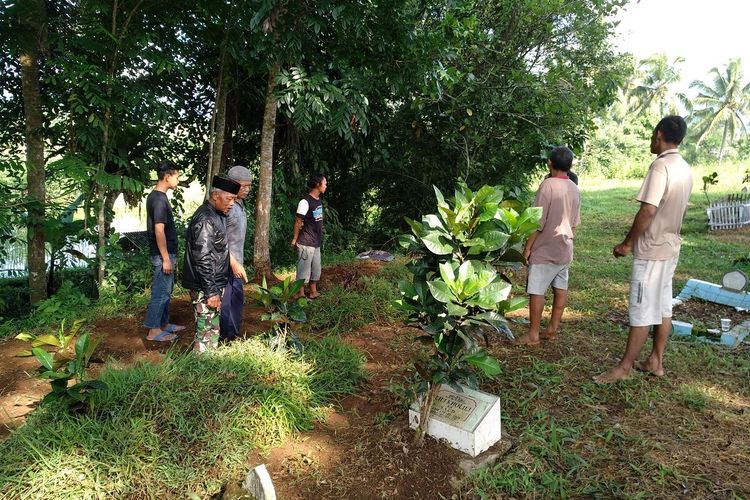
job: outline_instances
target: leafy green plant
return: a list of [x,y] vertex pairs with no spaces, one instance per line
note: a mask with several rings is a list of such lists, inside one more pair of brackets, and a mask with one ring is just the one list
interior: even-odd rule
[[[91,357],[101,339],[91,339],[89,332],[80,333],[84,321],[78,320],[73,325],[66,333],[64,320],[55,334],[46,334],[37,336],[30,333],[21,333],[15,338],[29,342],[32,349],[19,352],[16,356],[34,356],[40,365],[38,377],[50,380],[52,391],[45,396],[43,401],[58,400],[64,401],[70,410],[79,411],[86,407],[91,402],[89,398],[91,391],[104,389],[108,386],[102,381],[87,378],[86,371]],[[71,387],[70,382],[75,382]],[[52,352],[48,351],[50,347]]]
[[484,186],[475,193],[461,182],[449,200],[435,187],[438,213],[424,216],[421,222],[406,219],[413,233],[399,237],[399,243],[414,256],[408,267],[413,276],[411,280],[398,283],[402,297],[395,305],[407,313],[409,322],[421,328],[427,334],[418,338],[433,349],[428,361],[414,363],[418,376],[417,393],[420,397],[421,417],[414,441],[422,443],[430,410],[441,384],[448,384],[460,390],[460,384],[478,389],[477,371],[490,378],[500,373],[500,365],[479,343],[488,345],[492,334],[501,332],[512,338],[504,314],[524,306],[526,298],[510,298],[511,284],[497,269],[525,260],[521,252],[525,239],[539,227],[541,208],[529,208],[520,213],[511,207],[517,202],[505,201],[502,187]]
[[709,205],[710,205],[711,201],[708,195],[708,191],[710,186],[718,184],[718,172],[714,172],[708,175],[702,177],[703,185],[702,190],[706,198]]
[[47,299],[40,302],[37,307],[35,316],[39,324],[48,324],[54,319],[67,314],[76,314],[84,308],[88,307],[91,302],[89,298],[80,291],[76,289],[70,281],[65,281],[58,291],[54,295]]
[[285,350],[289,347],[301,352],[304,348],[298,337],[292,330],[292,322],[306,322],[306,315],[303,308],[308,303],[305,297],[295,298],[304,284],[304,280],[293,281],[289,276],[285,280],[269,288],[264,277],[261,287],[252,293],[252,297],[256,304],[261,305],[268,311],[261,316],[262,321],[270,321],[274,322],[273,335],[270,341],[271,348],[275,350]]

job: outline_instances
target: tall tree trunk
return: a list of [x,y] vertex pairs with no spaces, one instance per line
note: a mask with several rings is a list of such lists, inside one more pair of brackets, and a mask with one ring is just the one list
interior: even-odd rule
[[23,102],[24,106],[28,200],[27,249],[28,277],[31,303],[35,304],[47,297],[46,284],[45,239],[44,227],[45,211],[45,185],[43,120],[39,70],[39,56],[44,30],[46,11],[44,0],[27,0],[26,7],[22,13],[20,21],[22,32],[22,46],[20,58]]
[[722,161],[724,153],[726,141],[728,130],[728,124],[729,123],[725,122],[724,127],[722,138],[722,140],[719,153],[718,161],[719,165]]
[[[139,12],[141,6],[145,0],[138,0],[126,17],[119,32],[117,22],[120,11],[119,0],[114,0],[112,4],[111,25],[111,36],[115,43],[108,67],[108,74],[106,91],[108,99],[104,105],[102,143],[100,161],[98,171],[101,176],[106,175],[106,166],[108,162],[110,145],[110,130],[112,122],[112,103],[113,88],[119,62],[120,45],[127,33],[130,23]],[[98,235],[97,244],[96,273],[97,285],[100,286],[104,282],[106,260],[105,255],[108,225],[107,217],[108,213],[106,200],[109,193],[109,188],[105,183],[95,180],[94,189],[97,196],[97,231]]]
[[98,200],[97,213],[97,232],[98,236],[97,245],[97,256],[96,261],[97,265],[96,274],[96,280],[99,287],[103,284],[105,278],[106,246],[106,205],[105,201],[107,194],[107,190],[105,186],[100,184],[96,191]]
[[213,142],[211,168],[212,166],[211,178],[209,178],[209,186],[213,175],[219,174],[221,170],[225,139],[226,125],[227,84],[225,79],[220,88],[220,98],[217,103],[216,124],[216,129]]
[[227,80],[225,75],[226,57],[226,37],[222,49],[216,91],[216,96],[214,108],[212,112],[210,140],[209,147],[209,158],[206,181],[206,188],[204,198],[208,200],[213,177],[220,172],[226,122]]
[[272,196],[272,180],[274,140],[276,120],[275,79],[280,67],[276,63],[269,72],[262,130],[259,179],[256,203],[256,223],[254,239],[254,256],[253,260],[255,271],[255,279],[260,280],[264,277],[269,280],[271,276],[271,265],[269,243],[269,234]]
[[233,135],[237,125],[237,115],[238,111],[237,94],[236,90],[233,88],[227,92],[226,111],[226,128],[225,132],[222,156],[222,161],[220,171],[224,171],[228,167],[235,165],[233,142]]

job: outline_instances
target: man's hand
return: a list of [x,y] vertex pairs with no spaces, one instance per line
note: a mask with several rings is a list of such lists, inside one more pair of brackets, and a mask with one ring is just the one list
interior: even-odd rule
[[296,249],[297,244],[297,240],[296,239],[292,239],[290,245],[292,249]]
[[233,260],[232,261],[232,272],[235,278],[241,278],[245,283],[249,282],[247,277],[246,272],[243,266]]
[[163,261],[162,268],[163,273],[168,275],[172,274],[173,270],[171,260],[170,258],[164,259],[162,258]]
[[632,246],[624,242],[615,246],[613,249],[613,255],[617,258],[626,256],[630,254],[632,250]]
[[523,257],[528,261],[529,258],[531,253],[531,249],[529,247],[525,247],[523,251]]
[[220,306],[221,302],[220,295],[216,294],[209,297],[206,302],[207,306],[213,309],[218,309]]

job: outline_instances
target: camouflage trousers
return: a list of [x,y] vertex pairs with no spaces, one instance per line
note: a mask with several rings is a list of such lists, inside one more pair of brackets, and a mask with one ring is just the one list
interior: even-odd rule
[[196,323],[196,333],[194,341],[194,352],[204,352],[210,350],[216,349],[218,345],[220,330],[220,312],[221,306],[214,308],[207,305],[207,298],[203,291],[190,291],[190,296],[192,301]]

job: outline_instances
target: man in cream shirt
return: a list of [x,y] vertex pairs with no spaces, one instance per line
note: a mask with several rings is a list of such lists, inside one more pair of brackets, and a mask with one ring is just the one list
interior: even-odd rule
[[[634,256],[630,285],[629,316],[630,329],[624,356],[616,366],[594,378],[595,382],[602,384],[611,383],[627,378],[634,367],[658,376],[664,376],[663,357],[671,326],[672,279],[678,262],[681,242],[680,230],[692,188],[692,176],[689,166],[678,152],[678,147],[685,136],[687,128],[685,121],[680,116],[667,116],[659,122],[653,132],[650,148],[651,152],[658,155],[651,165],[637,197],[641,205],[630,230],[623,242],[613,248],[614,257],[624,257],[632,252]],[[654,330],[652,351],[647,359],[635,365],[636,360],[649,334],[649,329],[653,324]]]

